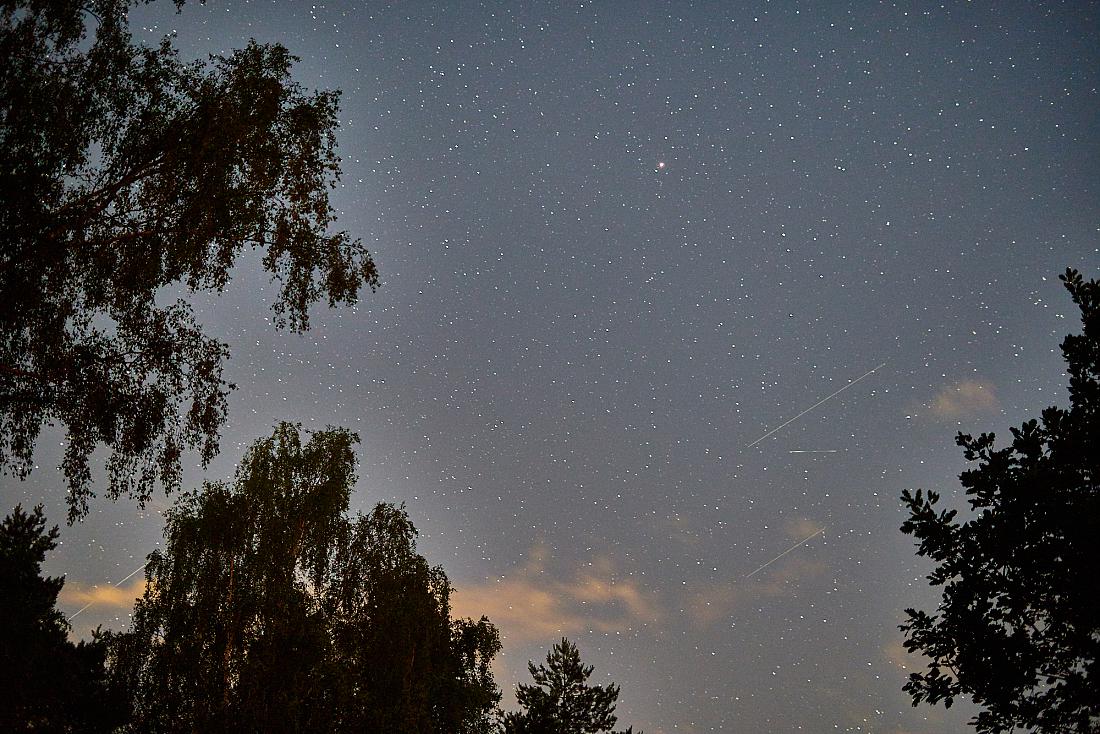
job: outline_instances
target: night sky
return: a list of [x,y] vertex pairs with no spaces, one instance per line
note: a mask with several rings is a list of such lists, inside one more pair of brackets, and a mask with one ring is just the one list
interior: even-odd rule
[[[403,501],[421,533],[420,551],[449,574],[458,615],[489,615],[505,637],[496,677],[506,693],[562,634],[576,640],[597,681],[620,683],[619,723],[650,732],[958,732],[972,710],[913,709],[900,686],[920,661],[900,647],[903,609],[937,604],[912,540],[900,533],[902,488],[933,487],[961,508],[959,430],[999,432],[1068,399],[1058,343],[1080,323],[1057,275],[1070,265],[1095,278],[1100,264],[1100,11],[1098,3],[479,3],[322,4],[212,1],[175,15],[169,2],[142,9],[131,18],[136,38],[153,43],[170,32],[187,58],[227,52],[253,39],[284,44],[301,57],[294,76],[306,87],[342,89],[340,226],[370,245],[385,285],[354,308],[317,309],[307,335],[276,333],[271,325],[274,288],[249,255],[225,294],[193,298],[209,331],[231,345],[226,377],[237,384],[219,458],[204,473],[192,465],[187,484],[230,476],[245,447],[285,418],[311,429],[343,425],[362,436],[356,509]],[[123,628],[142,573],[114,588],[161,540],[163,500],[140,513],[131,502],[97,502],[83,524],[66,529],[47,570],[68,576],[63,605],[79,635],[99,624]],[[65,519],[57,432],[45,432],[28,480],[3,479],[6,504],[45,502],[52,521]]]

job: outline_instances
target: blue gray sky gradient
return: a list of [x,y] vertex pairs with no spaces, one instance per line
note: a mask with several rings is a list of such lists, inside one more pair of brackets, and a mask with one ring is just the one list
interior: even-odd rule
[[[491,616],[505,636],[497,680],[508,690],[562,634],[575,639],[599,679],[621,683],[620,720],[649,732],[957,732],[969,710],[912,709],[900,686],[919,660],[905,654],[897,628],[904,607],[936,605],[910,539],[900,535],[902,488],[933,487],[961,505],[955,431],[1006,430],[1067,397],[1058,344],[1079,322],[1056,276],[1070,265],[1094,277],[1100,264],[1099,5],[1084,3],[635,2],[326,4],[211,1],[204,6],[157,3],[133,15],[136,36],[151,43],[171,31],[188,57],[230,51],[251,39],[282,42],[301,57],[295,75],[306,86],[343,89],[340,143],[345,175],[336,196],[342,226],[371,245],[385,285],[354,309],[318,310],[308,335],[276,334],[270,324],[272,287],[246,257],[226,294],[194,300],[205,324],[232,347],[227,375],[237,386],[220,456],[205,474],[190,468],[190,483],[229,476],[244,447],[285,418],[312,428],[343,424],[362,436],[356,508],[403,501],[421,532],[421,550],[451,576],[458,613]],[[86,522],[67,530],[48,570],[68,576],[64,607],[81,635],[97,624],[122,628],[141,574],[113,589],[160,541],[162,501],[145,510],[100,501]],[[64,517],[56,433],[47,433],[28,481],[2,480],[7,503],[44,501],[55,522]]]

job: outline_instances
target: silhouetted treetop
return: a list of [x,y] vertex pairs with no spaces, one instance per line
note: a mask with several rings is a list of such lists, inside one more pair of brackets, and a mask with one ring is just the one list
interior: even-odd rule
[[180,484],[180,452],[195,448],[206,462],[215,454],[230,387],[221,376],[228,348],[203,334],[184,300],[170,301],[174,288],[220,292],[242,250],[261,250],[263,266],[280,285],[274,304],[276,326],[306,330],[312,303],[354,303],[362,286],[378,286],[377,267],[361,242],[332,229],[335,215],[328,196],[341,171],[335,151],[338,93],[306,91],[290,78],[294,58],[283,46],[256,44],[208,62],[184,62],[166,38],[157,48],[133,43],[126,24],[130,1],[100,0],[93,2],[0,2],[0,374],[0,463],[24,475],[29,471],[40,426],[53,421],[68,431],[63,467],[69,483],[70,521],[86,513],[90,495],[88,457],[98,444],[110,448],[108,495],[147,498],[156,480],[172,491]]
[[249,731],[390,732],[457,734],[489,731],[499,694],[489,665],[501,646],[498,633],[488,620],[450,619],[450,584],[441,567],[432,567],[415,549],[416,530],[402,508],[380,503],[366,516],[348,517],[349,493],[355,479],[352,447],[359,439],[343,429],[320,430],[304,442],[297,427],[284,423],[249,449],[232,483],[209,483],[200,491],[183,494],[168,515],[164,550],[151,553],[146,569],[148,588],[135,607],[133,631],[112,637],[112,676],[120,687],[128,684],[135,732]]
[[1040,418],[1011,429],[1012,443],[997,449],[994,434],[956,437],[967,460],[978,464],[959,476],[973,512],[961,522],[956,510],[937,510],[939,494],[905,491],[901,497],[910,514],[901,529],[919,540],[918,553],[937,564],[928,578],[933,586],[943,586],[943,598],[935,614],[907,609],[906,648],[931,658],[925,673],[913,673],[905,687],[916,705],[923,701],[950,706],[955,698],[968,694],[982,710],[972,722],[980,733],[1020,730],[1082,734],[1100,729],[1100,616],[1094,584],[1100,549],[1100,285],[1070,269],[1061,278],[1081,312],[1083,333],[1067,336],[1061,346],[1069,375],[1070,408],[1045,408]]
[[107,686],[105,667],[106,643],[98,631],[91,642],[71,643],[68,639],[69,623],[56,607],[57,596],[64,584],[64,578],[43,576],[41,567],[47,553],[57,547],[58,527],[46,531],[46,520],[40,505],[29,514],[18,506],[0,522],[0,689],[5,703],[0,708],[0,732],[110,732],[126,721],[121,697]]
[[[582,664],[578,647],[565,637],[547,653],[546,664],[527,663],[535,685],[521,684],[516,687],[516,698],[523,711],[506,713],[502,720],[505,734],[610,734],[617,721],[614,711],[620,688],[614,683],[603,686],[587,684],[594,667]],[[628,728],[623,734],[632,734],[632,728]]]

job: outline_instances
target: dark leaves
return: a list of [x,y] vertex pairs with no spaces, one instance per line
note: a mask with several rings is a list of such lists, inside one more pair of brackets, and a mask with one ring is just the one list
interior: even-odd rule
[[86,513],[91,496],[89,456],[99,444],[109,447],[107,496],[146,499],[157,481],[170,491],[179,485],[179,458],[184,450],[196,450],[205,462],[215,454],[230,387],[220,377],[228,348],[202,335],[185,304],[160,305],[165,290],[222,290],[242,249],[264,249],[263,265],[282,286],[274,307],[277,325],[306,330],[312,303],[354,304],[361,286],[378,287],[376,265],[360,241],[331,230],[335,218],[328,197],[340,174],[335,149],[338,94],[303,90],[289,75],[294,59],[282,46],[255,44],[206,64],[181,62],[167,38],[157,49],[133,45],[126,26],[128,2],[105,0],[92,4],[94,34],[85,39],[86,8],[76,3],[19,3],[0,6],[0,50],[7,61],[0,75],[0,233],[0,463],[23,476],[30,468],[40,426],[55,421],[68,432],[63,468],[69,481],[70,522]]
[[592,686],[587,683],[594,667],[582,665],[578,648],[569,639],[564,638],[547,653],[546,665],[529,662],[528,668],[535,685],[521,684],[516,687],[516,698],[523,711],[505,714],[503,721],[505,734],[597,734],[611,731],[617,721],[614,711],[619,692],[618,685]]
[[936,512],[938,494],[904,491],[901,498],[910,515],[900,529],[918,539],[918,554],[936,562],[929,581],[944,588],[936,615],[910,609],[902,626],[907,651],[923,653],[929,660],[926,673],[913,673],[904,687],[915,703],[949,704],[965,694],[983,709],[973,722],[979,732],[1008,732],[1015,728],[1047,732],[1093,732],[1100,720],[1100,699],[1095,682],[1100,671],[1100,621],[1090,583],[1100,551],[1100,488],[1097,483],[1100,356],[1100,285],[1070,270],[1062,277],[1075,302],[1081,307],[1085,334],[1068,336],[1062,345],[1071,378],[1071,408],[1050,408],[1012,431],[1012,444],[997,450],[992,434],[957,436],[966,459],[978,465],[959,475],[974,515],[960,525],[953,510]]
[[304,441],[297,426],[282,423],[273,434],[250,447],[232,484],[208,484],[200,491],[183,494],[168,514],[165,550],[151,555],[146,570],[149,587],[135,608],[133,633],[114,639],[115,677],[130,682],[136,730],[485,732],[499,697],[489,664],[500,648],[499,636],[488,620],[450,620],[449,580],[415,551],[416,530],[402,508],[380,503],[366,516],[348,517],[349,492],[355,481],[353,447],[358,437],[342,428],[320,431]]
[[47,554],[57,546],[58,528],[47,529],[41,505],[28,514],[19,505],[0,524],[0,652],[0,687],[6,702],[0,709],[0,730],[7,732],[55,731],[60,732],[91,732],[110,731],[125,721],[121,697],[107,686],[104,665],[106,645],[98,631],[92,641],[73,644],[67,639],[69,624],[56,607],[56,600],[65,580],[41,576],[41,566]]

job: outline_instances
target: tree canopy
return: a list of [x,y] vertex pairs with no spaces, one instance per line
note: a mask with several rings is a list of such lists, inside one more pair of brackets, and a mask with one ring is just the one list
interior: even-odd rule
[[0,524],[0,631],[0,687],[6,703],[0,707],[0,730],[7,732],[107,732],[124,721],[122,699],[108,688],[104,667],[106,646],[99,634],[90,642],[71,643],[67,638],[70,626],[55,604],[64,583],[63,577],[43,577],[41,567],[46,555],[57,546],[58,528],[48,530],[41,505],[28,514],[17,506]]
[[959,476],[973,511],[971,519],[959,522],[956,510],[937,510],[938,493],[906,490],[901,497],[910,514],[901,529],[919,540],[918,554],[937,564],[928,579],[944,591],[936,614],[907,609],[905,647],[930,657],[926,673],[912,673],[905,688],[916,705],[923,701],[950,706],[955,698],[968,694],[982,709],[972,722],[980,733],[1008,732],[1016,728],[1034,731],[1083,734],[1100,728],[1100,620],[1092,581],[1100,551],[1100,354],[1100,283],[1070,269],[1061,278],[1081,313],[1084,333],[1067,336],[1061,345],[1069,376],[1070,408],[1049,407],[1040,416],[1011,429],[1012,442],[996,449],[994,434],[956,437],[967,460],[978,464]]
[[565,637],[547,653],[546,665],[529,662],[528,668],[535,685],[523,684],[517,685],[516,696],[523,711],[504,714],[503,721],[505,734],[597,734],[611,731],[617,721],[614,711],[620,688],[613,683],[603,686],[587,684],[594,667],[583,665],[578,648]]
[[347,516],[350,490],[354,480],[353,434],[342,429],[322,430],[303,442],[296,426],[282,423],[272,436],[251,446],[232,483],[209,483],[200,491],[183,494],[168,515],[165,549],[149,556],[146,593],[135,606],[133,631],[112,638],[112,674],[121,686],[129,681],[134,729],[138,731],[293,731],[488,732],[499,696],[489,664],[500,648],[499,634],[487,620],[451,620],[447,575],[415,551],[416,530],[402,508],[380,503],[368,516]]
[[360,287],[378,285],[377,267],[361,242],[334,230],[329,194],[341,171],[335,151],[338,94],[306,91],[291,79],[292,56],[283,46],[255,44],[208,62],[183,62],[167,37],[157,48],[134,43],[126,25],[131,0],[24,2],[0,1],[0,300],[0,465],[26,476],[42,424],[59,424],[67,433],[62,467],[67,478],[70,522],[86,513],[91,490],[89,456],[99,444],[109,448],[107,496],[146,499],[158,480],[169,492],[180,485],[180,452],[196,449],[204,462],[214,456],[231,386],[221,376],[228,347],[203,333],[184,299],[172,301],[174,291],[222,291],[242,250],[259,249],[264,267],[281,286],[274,305],[276,327],[307,329],[311,304],[324,299],[330,305],[355,302]]

